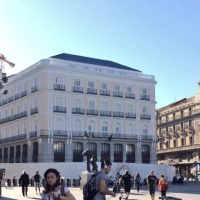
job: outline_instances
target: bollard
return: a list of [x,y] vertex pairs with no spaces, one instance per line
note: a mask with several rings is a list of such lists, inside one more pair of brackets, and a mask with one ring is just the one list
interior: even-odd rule
[[30,182],[31,182],[31,186],[34,186],[34,179],[31,179]]
[[65,184],[65,179],[63,178],[61,178],[61,185],[64,186]]
[[12,183],[13,181],[13,186],[17,186],[17,179],[15,178],[13,178]]
[[11,185],[11,179],[7,179],[7,186],[10,187]]
[[67,179],[67,187],[71,187],[71,179]]

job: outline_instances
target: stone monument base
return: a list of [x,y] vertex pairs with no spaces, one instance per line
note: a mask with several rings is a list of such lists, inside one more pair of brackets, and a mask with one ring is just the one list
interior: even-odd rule
[[85,171],[81,173],[81,179],[80,184],[80,188],[83,189],[83,187],[93,174],[92,172]]

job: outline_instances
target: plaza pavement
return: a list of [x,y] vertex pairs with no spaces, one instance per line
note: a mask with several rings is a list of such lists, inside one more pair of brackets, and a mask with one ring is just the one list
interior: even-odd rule
[[[187,182],[189,183],[185,183],[182,185],[171,185],[170,183],[169,190],[167,193],[167,196],[171,196],[175,197],[180,198],[183,200],[200,200],[200,182]],[[6,188],[2,188],[2,195],[0,198],[0,200],[27,200],[36,199],[34,200],[40,199],[40,195],[36,195],[34,187],[29,187],[28,196],[29,197],[23,197],[21,193],[21,188],[19,187],[8,187]],[[150,200],[150,196],[147,189],[147,186],[143,186],[142,185],[141,190],[138,194],[135,189],[131,190],[131,195],[129,196],[129,200]],[[83,191],[78,188],[70,188],[70,191],[73,193],[77,200],[81,200],[83,199],[82,192]],[[116,198],[109,196],[107,196],[107,200],[115,200],[119,199],[120,194],[117,194]],[[159,195],[160,197],[160,192],[156,191],[156,196],[155,200],[158,200]]]

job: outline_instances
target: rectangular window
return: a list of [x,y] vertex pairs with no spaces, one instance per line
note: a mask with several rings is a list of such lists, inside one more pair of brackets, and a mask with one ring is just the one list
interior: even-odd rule
[[89,82],[88,83],[88,87],[90,88],[94,88],[94,83],[95,82],[91,81]]
[[89,108],[91,109],[95,109],[95,102],[93,101],[89,101]]
[[119,85],[115,85],[114,88],[115,91],[120,91],[120,86]]
[[147,95],[147,88],[143,88],[142,90],[142,94],[145,95]]
[[128,87],[127,88],[127,92],[132,92],[132,87],[130,86]]
[[102,89],[107,90],[108,86],[107,88],[107,83],[102,83]]
[[108,102],[102,102],[102,110],[106,110],[104,111],[108,110]]
[[63,78],[61,77],[56,77],[56,84],[63,84]]
[[116,103],[115,106],[115,111],[119,111],[120,113],[121,109],[121,105],[118,103]]
[[74,80],[74,86],[80,87],[81,85],[80,80]]

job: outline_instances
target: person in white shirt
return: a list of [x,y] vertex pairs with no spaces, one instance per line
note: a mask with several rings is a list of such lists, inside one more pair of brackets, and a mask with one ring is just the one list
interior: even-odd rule
[[42,195],[42,200],[76,200],[75,198],[69,190],[67,186],[61,186],[60,183],[60,173],[55,169],[51,168],[45,171],[44,176],[46,183],[44,186],[44,190],[45,189]]

